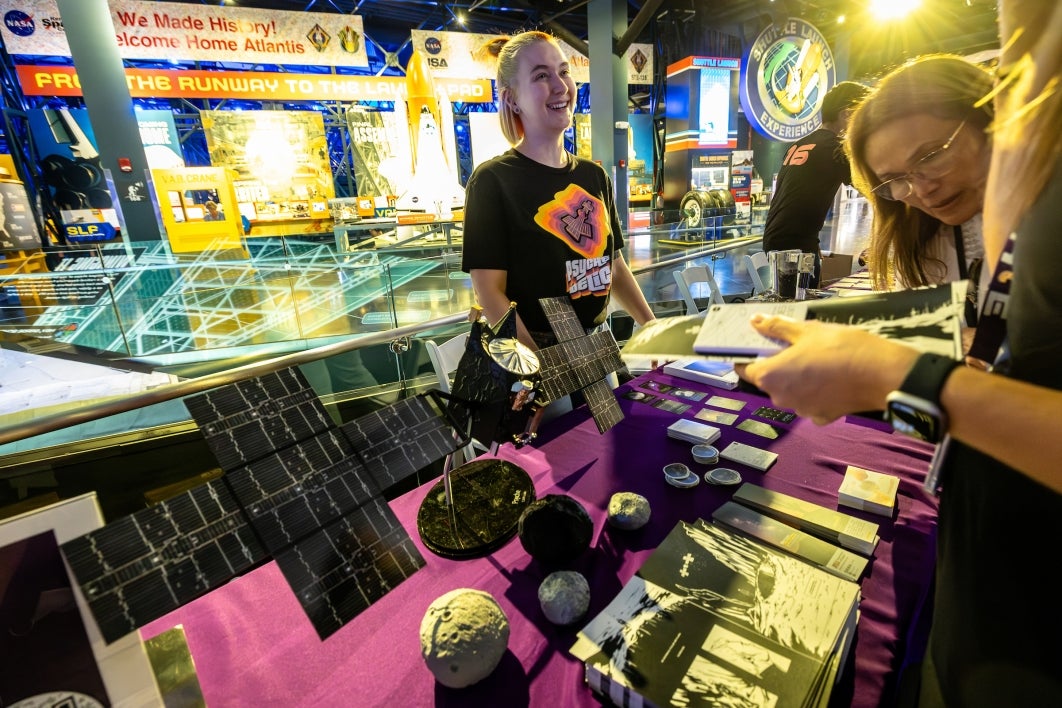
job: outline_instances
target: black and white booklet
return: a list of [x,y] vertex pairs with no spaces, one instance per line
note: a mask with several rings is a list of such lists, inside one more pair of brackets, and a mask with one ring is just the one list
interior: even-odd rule
[[798,320],[814,319],[856,326],[887,338],[900,341],[923,351],[956,358],[962,358],[962,318],[967,288],[967,280],[940,285],[906,290],[873,293],[858,297],[796,302],[764,302],[711,305],[706,312],[693,346],[695,352],[705,355],[725,355],[749,359],[778,353],[786,344],[761,335],[753,329],[749,319],[756,313],[785,316]]
[[662,365],[679,360],[687,361],[692,359],[729,361],[733,357],[709,357],[696,354],[693,347],[696,338],[701,330],[703,319],[703,314],[664,317],[653,320],[635,330],[621,349],[621,356],[631,373],[638,373],[655,369]]
[[859,585],[727,528],[701,520],[694,523],[680,522],[608,605],[579,632],[570,653],[585,663],[587,682],[599,697],[617,706],[706,706],[710,705],[825,706],[852,640],[860,595]]

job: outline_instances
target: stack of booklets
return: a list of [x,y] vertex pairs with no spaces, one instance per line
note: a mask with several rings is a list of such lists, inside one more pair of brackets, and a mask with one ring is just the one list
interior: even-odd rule
[[588,684],[601,700],[620,706],[705,706],[728,705],[786,706],[826,706],[854,637],[860,596],[859,586],[729,529],[702,520],[695,523],[679,523],[608,606],[581,630],[570,652],[585,663]]
[[713,512],[713,520],[789,553],[847,580],[858,581],[869,562],[867,558],[805,532],[751,508],[729,500]]
[[849,465],[838,492],[838,501],[842,505],[891,518],[894,514],[899,481],[897,476]]
[[732,500],[780,520],[789,525],[840,546],[868,556],[872,554],[879,540],[878,524],[826,507],[746,482],[735,493]]

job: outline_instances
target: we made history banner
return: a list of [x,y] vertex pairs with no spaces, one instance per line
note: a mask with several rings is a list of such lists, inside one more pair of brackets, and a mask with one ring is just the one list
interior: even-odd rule
[[[112,0],[109,4],[120,55],[125,59],[154,59],[364,67],[368,66],[362,18],[358,15],[264,10],[202,4],[149,2],[141,0]],[[0,34],[9,55],[72,56],[56,0],[0,0]]]

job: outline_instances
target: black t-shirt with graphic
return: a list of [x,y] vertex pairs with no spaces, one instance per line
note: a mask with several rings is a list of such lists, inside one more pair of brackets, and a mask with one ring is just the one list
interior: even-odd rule
[[517,311],[530,332],[550,332],[549,324],[538,302],[539,298],[569,296],[583,326],[589,328],[604,322],[611,288],[613,255],[623,244],[611,180],[599,164],[573,156],[570,164],[560,169],[544,166],[512,149],[478,166],[467,182],[462,262],[462,270],[487,269],[508,271],[506,296],[517,304]]

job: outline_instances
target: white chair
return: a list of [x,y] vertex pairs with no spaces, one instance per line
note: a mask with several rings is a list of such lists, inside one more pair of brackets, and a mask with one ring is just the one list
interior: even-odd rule
[[[469,333],[465,332],[449,339],[441,344],[429,339],[424,342],[429,359],[436,374],[438,382],[437,388],[448,395],[452,390],[451,379],[465,350]],[[478,452],[486,452],[488,448],[474,440],[452,456],[453,460],[448,460],[446,464],[451,464],[455,467],[476,457]]]
[[721,304],[725,302],[718,285],[709,269],[703,265],[695,265],[673,273],[680,294],[686,305],[686,315],[699,314],[701,311],[698,306],[692,292],[693,287],[698,284],[707,285],[709,292],[709,304]]
[[766,252],[761,251],[744,255],[744,258],[748,273],[753,285],[753,295],[761,294],[769,289],[770,273],[769,265]]

